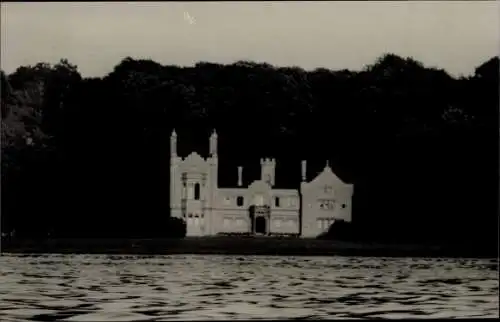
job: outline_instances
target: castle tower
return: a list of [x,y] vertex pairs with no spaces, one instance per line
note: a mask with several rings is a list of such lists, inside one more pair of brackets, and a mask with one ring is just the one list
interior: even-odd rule
[[261,180],[266,182],[267,183],[272,187],[275,183],[275,159],[269,158],[263,158],[265,159],[261,159]]
[[170,139],[170,144],[171,158],[177,156],[177,135],[175,129],[173,129]]
[[218,136],[214,128],[209,140],[209,155],[207,159],[209,166],[209,175],[208,182],[209,180],[208,190],[209,188],[208,194],[209,196],[207,201],[210,208],[215,200],[216,189],[218,188]]
[[209,179],[207,174],[208,170],[207,164],[203,158],[196,153],[192,153],[184,160],[183,164],[184,168],[182,176],[182,184],[183,188],[182,201],[184,209],[183,210],[186,220],[187,236],[199,236],[207,234],[208,226],[207,220],[209,217],[207,204],[210,199]]
[[209,142],[209,156],[212,157],[217,157],[217,153],[218,137],[216,131],[214,130],[210,137]]
[[182,216],[181,202],[182,186],[181,178],[180,159],[177,154],[177,135],[174,128],[170,137],[170,202],[171,216],[177,218],[181,218]]
[[[215,129],[214,129],[209,139],[209,155],[207,159],[208,167],[208,171],[206,188],[205,195],[206,195],[205,206],[208,209],[213,209],[217,203],[216,203],[218,184],[218,136]],[[213,215],[208,215],[206,222],[206,233],[213,233],[214,228],[213,225]],[[207,210],[207,214],[211,212],[211,210]]]

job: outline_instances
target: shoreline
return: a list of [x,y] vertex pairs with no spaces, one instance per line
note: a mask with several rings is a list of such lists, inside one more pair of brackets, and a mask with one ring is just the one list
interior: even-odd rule
[[465,248],[458,246],[439,246],[408,244],[391,244],[351,242],[328,240],[266,237],[262,238],[206,237],[193,238],[179,239],[143,239],[121,238],[106,239],[64,238],[40,240],[26,239],[6,240],[2,241],[2,253],[17,254],[97,254],[120,255],[231,255],[250,256],[254,255],[293,256],[346,256],[369,257],[392,257],[467,258],[498,258],[498,252],[493,249],[489,250],[474,248]]

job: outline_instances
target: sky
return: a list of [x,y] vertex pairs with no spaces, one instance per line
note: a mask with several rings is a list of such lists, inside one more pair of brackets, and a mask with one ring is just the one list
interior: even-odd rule
[[500,1],[394,1],[252,2],[139,2],[17,2],[1,3],[1,46],[0,67],[9,74],[21,65],[32,65],[40,62],[57,63],[62,57],[77,65],[83,77],[105,76],[125,57],[152,59],[160,63],[189,66],[201,61],[232,63],[239,60],[266,62],[276,66],[298,66],[308,70],[321,67],[337,70],[342,69],[359,70],[372,63],[384,53],[390,52],[405,57],[411,56],[428,66],[442,68],[455,76],[472,74],[477,66],[500,52]]

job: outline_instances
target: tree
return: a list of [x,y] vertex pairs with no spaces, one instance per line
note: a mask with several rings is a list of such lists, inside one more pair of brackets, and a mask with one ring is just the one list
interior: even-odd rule
[[[259,174],[258,157],[277,157],[277,184],[298,189],[300,177],[299,160],[307,158],[310,173],[321,171],[327,158],[340,177],[355,184],[352,225],[335,224],[334,235],[367,240],[401,240],[457,242],[466,233],[479,235],[474,240],[484,244],[496,237],[498,168],[498,56],[480,65],[470,77],[454,78],[442,69],[426,66],[413,58],[385,54],[361,71],[318,69],[310,72],[297,67],[275,67],[268,64],[242,61],[227,65],[201,62],[192,67],[165,66],[151,60],[126,58],[117,64],[111,73],[101,78],[82,78],[75,67],[65,59],[54,65],[44,63],[20,67],[10,75],[2,74],[2,217],[22,235],[29,236],[53,230],[55,235],[82,236],[182,236],[183,227],[178,219],[169,220],[169,181],[169,134],[174,127],[179,133],[179,153],[184,156],[194,150],[204,155],[208,148],[208,136],[214,127],[219,134],[220,182],[223,186],[236,184],[236,164],[245,166],[245,181],[255,180]],[[50,219],[40,215],[43,209]]]

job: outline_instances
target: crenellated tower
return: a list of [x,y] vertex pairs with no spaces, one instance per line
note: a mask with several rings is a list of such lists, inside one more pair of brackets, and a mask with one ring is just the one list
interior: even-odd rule
[[275,185],[275,169],[276,163],[275,159],[271,158],[264,158],[260,160],[261,166],[261,180],[267,183],[272,187]]

